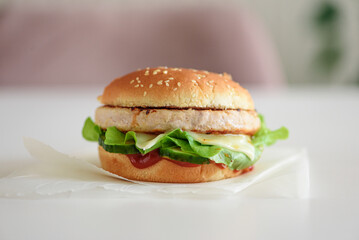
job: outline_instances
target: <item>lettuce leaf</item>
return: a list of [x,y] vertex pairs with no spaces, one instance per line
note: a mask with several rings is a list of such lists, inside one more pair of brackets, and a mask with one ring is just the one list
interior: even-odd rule
[[[160,135],[157,136],[153,135],[140,133],[136,133],[132,131],[130,131],[125,134],[120,131],[115,127],[109,127],[106,132],[104,140],[102,145],[121,146],[121,148],[111,148],[118,153],[124,153],[120,150],[127,147],[132,149],[135,148],[137,149],[137,153],[145,154],[151,151],[160,147],[162,139]],[[150,140],[155,140],[155,144],[148,148],[141,148],[140,146],[147,142],[152,141]],[[123,150],[126,152],[129,150]],[[133,150],[130,151],[133,152]]]
[[82,134],[85,139],[89,141],[98,141],[99,138],[102,133],[102,132],[101,128],[92,121],[90,117],[88,117],[85,121],[84,126],[82,130]]
[[[194,140],[194,139],[188,132],[180,130],[181,129],[176,129],[169,133],[168,134],[167,136],[171,138],[180,139],[184,141],[190,145],[186,145],[186,149],[191,149],[193,153],[194,153],[200,156],[209,158],[219,153],[222,149],[221,147],[212,145],[205,145],[198,142]],[[183,145],[180,145],[178,141],[176,144],[183,150]]]
[[261,123],[261,127],[259,131],[254,135],[252,139],[252,143],[256,146],[268,146],[272,145],[278,140],[284,140],[288,138],[289,134],[289,132],[287,128],[283,127],[273,131],[268,128],[267,127],[263,116],[259,114],[259,116]]
[[104,143],[107,145],[121,145],[125,144],[126,141],[125,140],[127,133],[126,135],[120,131],[115,127],[108,127],[105,133],[105,138]]
[[220,153],[213,157],[211,159],[217,163],[222,163],[228,166],[230,169],[235,170],[239,170],[247,168],[251,166],[257,161],[258,161],[262,153],[262,148],[256,148],[255,151],[255,156],[254,160],[249,159],[248,156],[241,152],[237,152],[227,149],[223,149]]
[[197,141],[187,132],[180,129],[176,129],[172,131],[158,135],[131,132],[123,133],[115,127],[109,127],[105,132],[89,118],[86,119],[82,133],[85,139],[91,141],[98,141],[99,145],[109,152],[127,154],[134,154],[138,153],[145,154],[158,148],[161,156],[166,156],[172,159],[197,164],[204,164],[208,163],[212,160],[217,163],[222,163],[234,170],[240,170],[251,166],[259,159],[264,147],[274,144],[278,139],[286,139],[288,136],[288,130],[284,127],[278,129],[273,131],[267,128],[262,115],[259,115],[261,122],[261,128],[252,138],[252,143],[255,148],[254,159],[249,158],[244,152],[231,150],[220,146],[203,144]]

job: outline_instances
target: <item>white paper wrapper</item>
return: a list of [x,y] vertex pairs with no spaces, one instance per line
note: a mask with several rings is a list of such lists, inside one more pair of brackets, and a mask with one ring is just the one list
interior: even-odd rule
[[30,138],[24,138],[24,145],[32,156],[39,161],[35,164],[18,170],[0,180],[0,197],[23,198],[75,197],[107,198],[144,196],[185,197],[197,198],[202,196],[227,197],[233,196],[269,198],[309,198],[309,178],[308,159],[305,149],[285,149],[271,148],[265,149],[262,158],[256,163],[254,170],[238,177],[209,183],[185,184],[152,183],[133,181],[117,176],[101,169],[95,148],[83,154],[78,154],[71,156],[61,153],[38,141]]

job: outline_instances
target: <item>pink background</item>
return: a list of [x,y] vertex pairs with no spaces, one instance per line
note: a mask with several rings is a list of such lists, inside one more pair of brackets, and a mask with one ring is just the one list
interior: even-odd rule
[[186,8],[161,10],[156,8],[151,10],[131,8],[124,9],[120,7],[100,9],[96,8],[75,9],[67,8],[38,8],[11,4],[1,9],[0,18],[0,85],[41,85],[106,83],[119,76],[140,68],[160,66],[198,68],[216,72],[226,72],[231,74],[236,81],[245,84],[259,84],[269,86],[275,86],[283,83],[282,71],[276,53],[268,36],[256,18],[246,10],[238,8],[221,8],[205,7],[192,9]]

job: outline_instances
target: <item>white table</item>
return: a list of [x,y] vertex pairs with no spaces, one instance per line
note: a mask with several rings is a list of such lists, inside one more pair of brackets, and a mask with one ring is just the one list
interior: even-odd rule
[[[176,199],[172,197],[166,198],[150,199],[143,197],[116,199],[65,199],[31,200],[0,199],[0,239],[132,239],[311,239],[359,239],[359,88],[331,88],[319,86],[276,90],[251,89],[258,111],[265,115],[269,126],[273,128],[283,125],[289,127],[291,136],[289,140],[278,144],[280,146],[307,147],[310,159],[311,198],[307,200],[291,199]],[[47,143],[63,152],[69,152],[92,145],[81,138],[81,130],[83,122],[87,116],[92,115],[98,105],[96,98],[101,92],[102,86],[93,86],[86,89],[77,87],[29,88],[0,87],[0,177],[32,161],[22,144],[21,136],[29,136]]]

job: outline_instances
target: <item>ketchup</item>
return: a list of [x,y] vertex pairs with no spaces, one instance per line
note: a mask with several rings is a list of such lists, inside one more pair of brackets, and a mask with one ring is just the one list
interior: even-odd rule
[[[159,155],[159,149],[156,149],[144,155],[140,154],[127,154],[127,155],[131,162],[134,167],[141,169],[143,169],[151,166],[163,159],[163,157]],[[197,167],[201,164],[196,164],[180,161],[169,159],[165,159],[180,166],[185,167]],[[234,172],[242,171],[241,175],[242,174],[252,171],[254,167],[252,166],[242,170],[234,170]],[[225,164],[221,163],[215,163],[214,161],[210,161],[213,163],[218,167],[224,170],[227,166]]]
[[151,166],[155,164],[163,158],[159,155],[159,153],[158,149],[156,149],[144,155],[140,154],[127,154],[127,156],[130,160],[133,166],[140,169],[146,168]]
[[[254,166],[250,166],[250,167],[240,170],[233,170],[235,173],[241,171],[241,174],[244,174],[253,170]],[[215,162],[211,160],[211,163],[213,163],[218,167],[222,169],[225,169],[227,166],[225,164],[221,163],[215,163]]]
[[[156,149],[144,155],[140,154],[127,154],[127,155],[131,162],[134,167],[141,169],[149,167],[155,164],[159,161],[162,160],[162,156],[159,155],[159,151],[160,150]],[[172,162],[180,166],[185,167],[198,167],[199,165],[200,164],[196,164],[185,162],[168,159],[165,159]]]
[[234,170],[234,172],[242,171],[241,174],[244,174],[253,170],[254,168],[254,166],[250,166],[250,167],[240,170]]
[[218,167],[222,169],[225,169],[227,166],[225,164],[221,163],[215,163],[215,162],[211,160],[211,163],[213,163]]
[[242,174],[252,171],[254,168],[254,166],[251,166],[243,170]]

